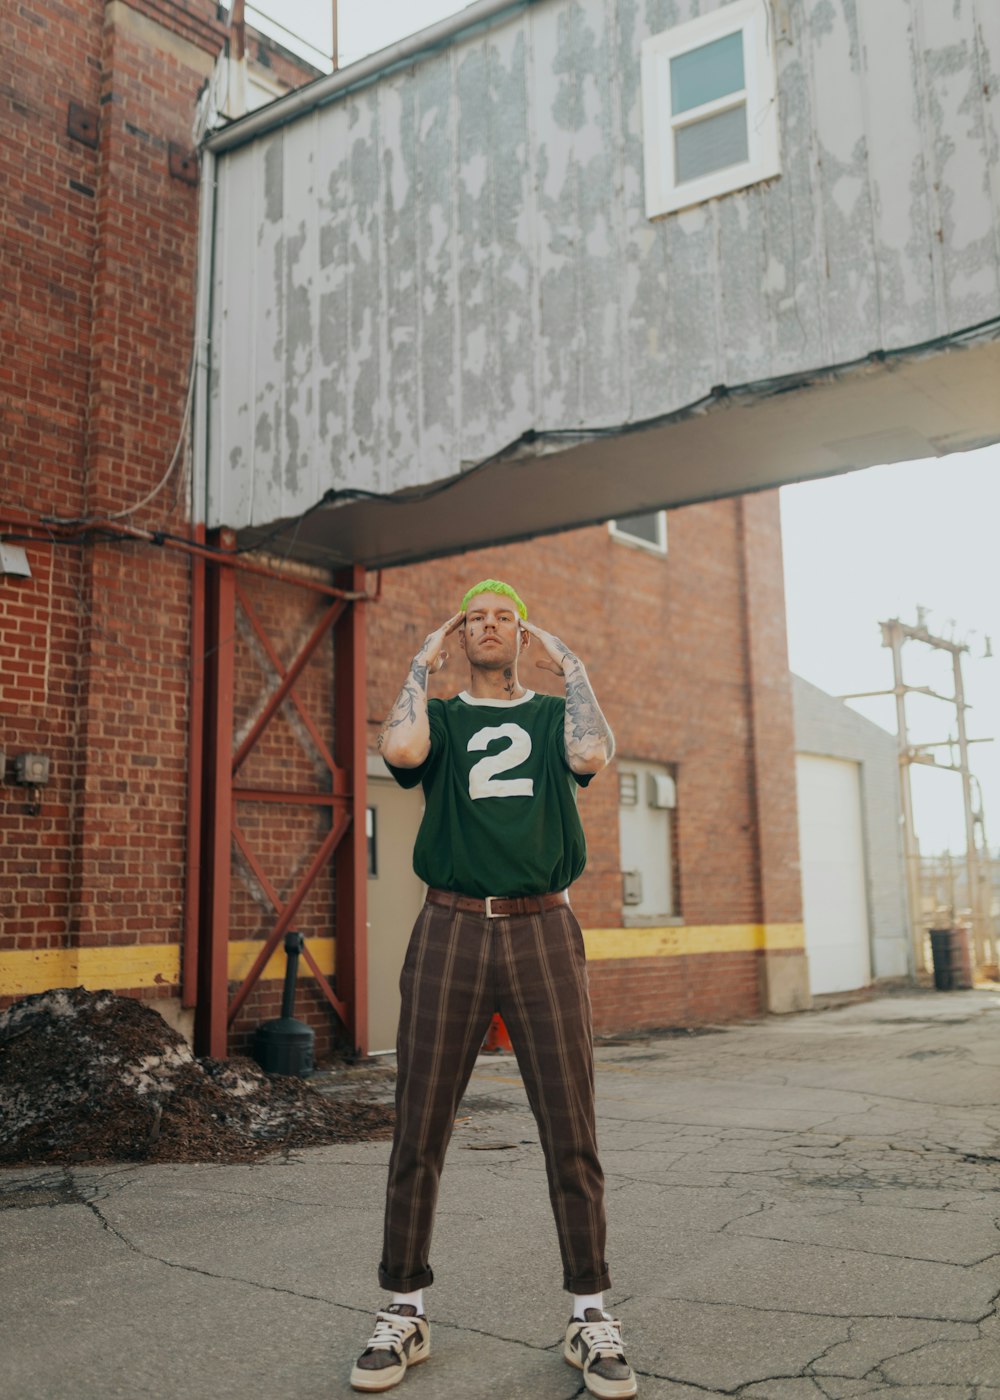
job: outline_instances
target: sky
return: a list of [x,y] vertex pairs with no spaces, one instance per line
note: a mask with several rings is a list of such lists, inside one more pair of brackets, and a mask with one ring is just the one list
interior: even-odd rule
[[[891,652],[882,646],[879,622],[895,617],[916,626],[920,606],[932,634],[970,645],[962,660],[968,736],[998,740],[970,747],[970,766],[981,784],[986,832],[992,850],[1000,843],[1000,448],[994,447],[944,458],[884,466],[781,489],[781,504],[789,659],[792,670],[834,696],[888,688],[893,684]],[[966,849],[960,775],[912,766],[914,822],[923,854]],[[953,695],[952,656],[911,640],[903,646],[903,681]],[[931,743],[955,734],[955,707],[920,695],[906,701],[910,743]],[[894,734],[897,730],[893,697],[850,702],[854,708]],[[985,658],[987,636],[992,640],[993,659]],[[947,750],[937,751],[947,763]]]
[[[881,645],[879,622],[894,617],[916,625],[920,606],[931,633],[970,643],[963,660],[969,737],[996,737],[997,742],[972,745],[971,766],[981,785],[987,835],[992,849],[1000,843],[1000,446],[942,459],[880,467],[781,489],[789,658],[792,670],[833,695],[892,687],[891,653]],[[338,0],[339,51],[341,67],[466,7],[455,0]],[[915,827],[924,854],[966,848],[960,776],[915,765],[912,770]],[[331,51],[333,0],[280,0],[281,22],[327,53]],[[910,641],[903,648],[905,682],[952,694],[951,656]],[[954,706],[912,695],[907,704],[911,743],[943,741],[955,733]],[[849,702],[860,712],[895,734],[895,701],[889,697]],[[260,11],[247,10],[251,22],[267,28]],[[991,637],[995,659],[984,658],[987,636]],[[276,0],[266,0],[262,11],[279,12]],[[293,48],[286,33],[274,33]]]
[[[465,4],[450,0],[338,0],[338,26],[340,66],[346,65],[464,8]],[[253,25],[270,32],[290,48],[297,46],[278,28],[272,30],[262,16],[277,16],[285,28],[299,34],[328,54],[332,51],[332,28],[333,0],[267,0],[261,0],[260,10],[247,0],[247,19]],[[315,55],[303,50],[306,56],[316,62]]]

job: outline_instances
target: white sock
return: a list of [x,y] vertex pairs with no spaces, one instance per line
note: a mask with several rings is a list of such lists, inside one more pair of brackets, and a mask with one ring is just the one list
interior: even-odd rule
[[407,1293],[394,1293],[392,1297],[392,1305],[411,1305],[415,1307],[417,1314],[422,1316],[424,1312],[423,1293],[422,1289],[415,1292]]
[[593,1295],[574,1295],[573,1306],[573,1318],[580,1320],[584,1320],[586,1308],[594,1308],[603,1311],[603,1292]]

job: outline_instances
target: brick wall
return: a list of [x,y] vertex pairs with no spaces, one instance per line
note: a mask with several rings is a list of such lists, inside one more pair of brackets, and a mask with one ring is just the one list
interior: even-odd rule
[[[19,58],[5,65],[0,85],[5,140],[0,141],[1,220],[4,274],[0,281],[0,314],[3,326],[0,377],[5,434],[0,505],[18,512],[40,506],[56,515],[77,516],[84,506],[83,435],[86,421],[89,373],[91,273],[95,239],[94,193],[98,153],[65,138],[67,104],[72,98],[96,109],[100,82],[100,16],[66,13],[57,38],[44,8],[8,6],[0,14],[4,51]],[[5,785],[0,813],[0,910],[6,945],[22,949],[47,946],[67,933],[74,787],[81,565],[78,551],[28,548],[32,579],[0,579],[2,743],[9,755],[25,750],[50,754],[53,775],[40,816],[28,817],[21,793]]]
[[[190,112],[220,36],[212,5],[146,7],[149,13],[112,5],[8,7],[4,22],[19,61],[7,69],[5,101],[5,241],[16,276],[4,278],[4,314],[16,352],[5,364],[3,389],[12,428],[2,504],[34,517],[112,517],[181,533],[185,527],[182,461],[148,507],[139,503],[162,482],[179,439],[191,343],[197,191],[168,174],[168,144],[190,142]],[[5,937],[16,948],[176,943],[184,889],[188,660],[188,581],[185,561],[141,544],[93,542],[27,545],[33,579],[2,585],[3,643],[20,683],[4,686],[4,741],[10,751],[37,750],[51,755],[53,778],[40,817],[29,816],[10,787],[4,790],[4,861]],[[96,145],[77,140],[66,129],[71,102],[86,112]]]

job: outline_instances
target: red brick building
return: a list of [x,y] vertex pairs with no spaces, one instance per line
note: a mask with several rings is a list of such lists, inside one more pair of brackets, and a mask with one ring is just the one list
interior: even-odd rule
[[[4,434],[0,518],[6,573],[0,575],[0,744],[5,756],[0,823],[0,1000],[59,985],[106,986],[151,999],[178,1021],[200,864],[191,839],[192,773],[201,762],[191,729],[191,581],[184,426],[192,352],[198,192],[192,145],[193,112],[227,34],[209,0],[95,0],[69,7],[45,1],[4,10],[0,28],[18,62],[7,65],[0,102],[2,116],[3,350],[0,373]],[[602,775],[580,800],[592,855],[575,900],[587,937],[597,1028],[684,1025],[797,1007],[807,999],[796,839],[792,715],[785,641],[777,499],[770,494],[673,511],[666,555],[631,547],[599,527],[386,573],[379,602],[367,603],[370,744],[415,648],[477,578],[498,573],[519,585],[534,617],[581,652],[617,736],[620,758],[662,768],[677,795],[670,819],[670,917],[632,921],[623,902],[617,771]],[[240,809],[246,850],[234,843],[228,971],[235,985],[252,962],[275,904],[292,887],[330,816],[320,807]],[[251,727],[277,671],[314,623],[318,596],[292,583],[244,574],[233,647],[236,654],[235,741]],[[322,735],[311,732],[307,716],[332,729],[332,645],[320,644],[275,724],[248,760],[247,782],[322,781]],[[295,916],[323,973],[336,976],[334,869],[326,865]],[[278,1007],[282,959],[276,956],[242,1008],[232,1045]],[[328,1041],[334,1017],[310,978],[296,1008]],[[50,781],[36,790],[16,784],[17,757],[26,753],[50,759]],[[257,50],[275,84],[297,80],[295,64],[274,45]],[[436,681],[442,694],[465,684],[456,667]],[[283,562],[285,572],[309,581],[319,575]],[[190,964],[184,1002],[196,999]]]

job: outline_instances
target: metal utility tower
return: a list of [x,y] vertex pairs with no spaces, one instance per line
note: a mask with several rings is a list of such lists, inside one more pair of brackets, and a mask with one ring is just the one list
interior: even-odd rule
[[[918,608],[918,622],[914,627],[895,618],[880,622],[883,644],[893,652],[893,689],[841,696],[848,699],[891,694],[895,696],[902,810],[902,824],[915,968],[925,969],[924,932],[921,920],[920,858],[913,816],[910,771],[914,762],[961,773],[966,837],[966,865],[975,962],[980,966],[995,961],[990,922],[990,861],[981,802],[977,809],[973,800],[973,778],[969,763],[969,744],[992,739],[968,739],[964,714],[969,707],[965,699],[960,656],[969,650],[968,645],[931,634],[924,621],[924,609]],[[911,744],[907,733],[906,696],[912,693],[926,695],[956,707],[957,737],[932,743]],[[952,654],[954,695],[943,695],[927,686],[907,685],[904,681],[902,647],[908,639]],[[932,750],[948,747],[950,762],[939,762]]]

